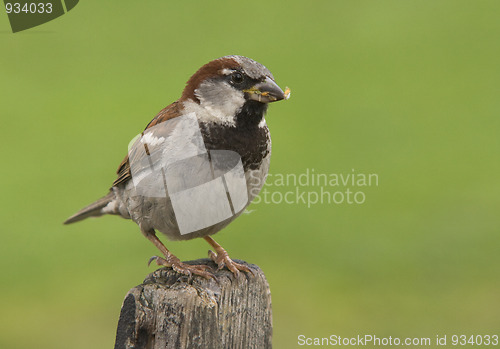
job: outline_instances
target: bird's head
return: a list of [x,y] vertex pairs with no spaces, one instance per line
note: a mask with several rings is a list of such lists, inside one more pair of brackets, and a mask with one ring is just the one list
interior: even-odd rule
[[238,122],[249,122],[258,124],[262,119],[267,109],[268,103],[285,99],[289,96],[277,85],[271,72],[263,65],[247,57],[233,55],[219,58],[204,65],[189,79],[181,97],[181,101],[196,104],[208,112],[209,117],[201,115],[202,121],[209,121],[217,123],[225,123],[234,125]]

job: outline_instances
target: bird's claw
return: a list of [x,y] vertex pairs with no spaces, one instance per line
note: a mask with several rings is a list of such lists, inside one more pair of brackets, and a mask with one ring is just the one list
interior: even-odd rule
[[161,266],[170,267],[175,271],[181,274],[188,276],[188,278],[191,278],[193,274],[201,276],[208,279],[215,279],[215,276],[210,272],[211,268],[206,265],[191,265],[183,263],[175,257],[171,256],[170,260],[157,256],[152,256],[149,260],[148,267],[154,259],[157,265]]
[[148,266],[150,266],[150,264],[151,264],[153,260],[156,260],[158,265],[159,265],[157,259],[161,257],[156,256],[152,256],[149,260],[148,262]]
[[227,252],[223,250],[218,254],[209,249],[208,254],[209,258],[215,263],[217,264],[217,270],[221,270],[225,266],[233,273],[235,277],[238,277],[239,271],[248,272],[255,276],[254,271],[249,268],[245,265],[235,262],[228,256]]

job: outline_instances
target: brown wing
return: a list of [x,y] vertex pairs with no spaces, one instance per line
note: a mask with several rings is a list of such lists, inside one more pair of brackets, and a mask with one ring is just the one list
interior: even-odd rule
[[[145,130],[161,123],[168,120],[179,116],[183,107],[176,101],[168,106],[161,110],[156,117],[152,119],[150,123],[146,126]],[[128,154],[121,163],[117,171],[117,179],[113,182],[113,186],[117,186],[128,181],[131,177],[130,164]]]

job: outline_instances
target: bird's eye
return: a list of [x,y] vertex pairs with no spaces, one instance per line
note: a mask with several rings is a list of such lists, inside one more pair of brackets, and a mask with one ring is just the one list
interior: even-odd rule
[[236,72],[231,75],[231,81],[236,84],[239,84],[243,82],[244,78],[242,74],[238,72]]

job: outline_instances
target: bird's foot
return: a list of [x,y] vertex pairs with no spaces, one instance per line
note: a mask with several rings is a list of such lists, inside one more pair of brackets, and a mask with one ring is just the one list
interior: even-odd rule
[[233,273],[235,277],[238,277],[240,271],[249,272],[255,275],[253,271],[245,265],[235,262],[230,258],[228,254],[224,249],[221,248],[217,250],[217,253],[210,250],[208,251],[208,255],[211,260],[216,263],[218,267],[217,270],[221,269],[225,266]]
[[191,265],[183,263],[176,257],[174,255],[170,255],[165,258],[160,257],[156,256],[151,257],[148,263],[149,266],[154,259],[157,265],[162,266],[170,267],[174,270],[179,273],[187,276],[191,278],[193,274],[201,276],[208,279],[215,278],[215,276],[208,270],[212,270],[209,266],[205,265]]

